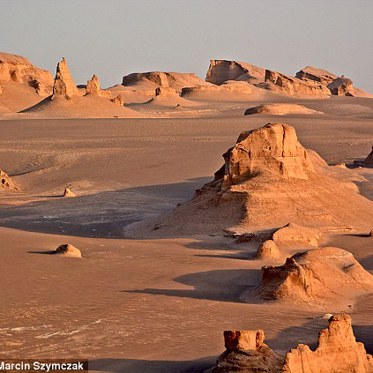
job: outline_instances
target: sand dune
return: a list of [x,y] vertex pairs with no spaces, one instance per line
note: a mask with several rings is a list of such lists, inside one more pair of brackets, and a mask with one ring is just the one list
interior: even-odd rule
[[314,110],[310,109],[302,105],[296,104],[264,104],[250,108],[245,111],[245,115],[260,114],[282,115],[293,114],[322,114],[324,113]]

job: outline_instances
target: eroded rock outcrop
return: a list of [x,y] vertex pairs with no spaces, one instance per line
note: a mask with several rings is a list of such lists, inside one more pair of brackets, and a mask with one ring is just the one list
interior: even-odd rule
[[16,189],[15,185],[10,177],[7,173],[0,169],[0,190],[3,189]]
[[210,65],[206,74],[206,81],[218,85],[220,85],[228,81],[238,80],[239,81],[246,81],[252,83],[252,84],[262,82],[265,80],[265,69],[244,62],[223,60],[210,60]]
[[118,95],[110,100],[112,101],[112,102],[120,106],[122,106],[126,103],[125,102],[122,96],[123,95],[118,94],[120,95]]
[[306,66],[306,67],[297,72],[295,76],[296,78],[304,80],[311,80],[315,81],[324,85],[327,85],[337,78],[338,78],[338,76],[329,72],[326,70],[310,66]]
[[339,315],[335,315],[330,318],[328,328],[321,331],[319,335],[317,348],[314,352],[306,345],[301,344],[297,348],[290,350],[286,355],[283,373],[312,373],[316,372],[321,373],[373,373],[373,357],[367,353],[363,344],[356,341],[351,324],[351,317],[345,313]]
[[225,331],[224,335],[226,351],[219,357],[214,367],[210,369],[205,373],[257,373],[261,372],[282,373],[373,373],[373,357],[367,353],[363,343],[356,341],[352,327],[351,317],[346,314],[328,315],[329,326],[319,333],[318,346],[313,352],[308,345],[301,344],[291,350],[283,357],[272,350],[264,343],[264,332],[260,330]]
[[54,82],[52,99],[58,97],[62,97],[66,99],[71,99],[71,97],[77,94],[78,90],[68,68],[66,59],[62,57],[62,59],[57,65],[55,78]]
[[103,97],[111,99],[111,92],[109,91],[102,90],[100,85],[99,78],[94,74],[91,79],[87,81],[86,90],[86,94],[97,95],[95,96]]
[[212,373],[240,372],[245,373],[252,372],[275,373],[280,372],[283,364],[283,357],[277,354],[269,347],[264,342],[265,338],[263,330],[232,330],[224,332],[224,337],[226,350],[218,359],[215,367],[208,371]]
[[277,123],[275,124],[269,124],[262,128],[251,131],[241,133],[235,146],[227,151],[224,155],[225,162],[224,179],[224,186],[238,184],[256,175],[266,173],[270,173],[286,179],[294,178],[301,179],[308,179],[309,174],[315,171],[307,152],[299,142],[294,128],[286,124]]
[[81,258],[82,256],[80,250],[78,249],[74,246],[70,244],[62,244],[64,245],[60,245],[53,253],[53,254],[58,255],[64,257],[77,258]]
[[373,147],[372,145],[372,150],[371,152],[363,162],[364,165],[368,167],[373,167]]
[[262,268],[262,278],[260,286],[258,288],[258,293],[262,299],[282,302],[299,304],[304,303],[321,306],[346,307],[355,297],[368,292],[373,292],[373,276],[362,267],[356,260],[352,254],[345,250],[339,248],[329,247],[320,249],[316,249],[298,253],[287,259],[284,265],[278,266],[266,266]]
[[310,80],[305,81],[300,79],[291,77],[271,70],[266,70],[265,75],[265,82],[270,84],[267,86],[262,86],[268,89],[283,92],[291,96],[303,96],[326,97],[330,95],[329,89],[324,85],[314,81]]
[[339,77],[334,80],[327,86],[329,89],[332,95],[341,96],[354,96],[354,91],[353,84],[352,80],[344,77]]
[[0,81],[6,82],[27,83],[34,88],[39,95],[44,96],[49,95],[51,92],[53,84],[53,78],[50,72],[39,68],[33,65],[29,60],[24,57],[6,53],[0,53]]

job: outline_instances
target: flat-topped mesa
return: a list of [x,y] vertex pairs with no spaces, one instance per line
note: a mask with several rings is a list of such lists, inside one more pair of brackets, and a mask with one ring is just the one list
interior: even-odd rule
[[32,64],[29,60],[21,56],[0,52],[0,81],[5,82],[27,83],[36,90],[37,93],[42,96],[49,95],[52,89],[53,83],[53,77],[49,71],[41,69]]
[[284,265],[278,266],[264,266],[262,269],[262,278],[261,283],[257,290],[262,299],[297,304],[309,304],[313,306],[327,307],[341,307],[335,305],[342,304],[346,307],[352,301],[352,297],[358,296],[366,293],[373,292],[373,276],[361,266],[351,253],[343,249],[331,247],[316,249],[298,253],[287,259]]
[[94,74],[91,79],[87,81],[86,90],[86,95],[90,95],[89,94],[110,99],[112,98],[111,93],[110,91],[106,91],[101,89],[99,80],[98,76]]
[[329,320],[329,328],[322,330],[319,334],[317,350],[312,351],[307,345],[301,344],[296,348],[289,351],[285,357],[285,363],[282,372],[287,373],[311,373],[315,372],[324,373],[373,373],[373,357],[367,354],[363,343],[357,342],[354,335],[351,322],[351,317],[346,314],[333,315]]
[[309,174],[314,172],[314,168],[306,150],[298,141],[295,129],[290,125],[279,123],[269,123],[263,127],[250,131],[241,133],[235,146],[227,151],[223,156],[225,160],[224,175],[224,187],[241,183],[259,174],[268,174],[287,179],[308,179]]
[[313,80],[303,80],[285,75],[271,70],[265,70],[265,82],[270,86],[263,86],[264,88],[276,90],[287,94],[291,96],[307,96],[326,97],[330,95],[329,89],[324,85]]
[[269,347],[264,342],[265,338],[263,330],[230,330],[224,332],[224,337],[226,350],[217,360],[215,367],[207,372],[212,373],[235,372],[260,372],[275,373],[280,372],[283,364],[283,357],[277,354]]
[[16,189],[16,188],[12,180],[8,174],[2,170],[0,168],[0,190],[3,189]]
[[68,68],[66,59],[62,57],[62,59],[57,65],[55,78],[54,82],[52,99],[59,97],[63,97],[66,99],[71,99],[71,97],[77,94],[78,90],[74,81]]
[[223,60],[210,60],[210,65],[208,70],[206,74],[206,81],[216,85],[220,85],[228,81],[234,80],[243,81],[247,81],[252,83],[263,82],[265,78],[265,69],[244,62]]

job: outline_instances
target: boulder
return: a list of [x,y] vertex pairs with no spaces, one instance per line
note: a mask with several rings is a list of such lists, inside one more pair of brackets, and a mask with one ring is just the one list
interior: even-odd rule
[[68,68],[66,59],[62,57],[62,59],[57,65],[55,78],[54,82],[52,99],[57,97],[61,97],[67,99],[71,99],[71,97],[77,94],[78,90]]
[[281,256],[280,251],[276,243],[272,240],[267,240],[261,244],[258,249],[255,258],[264,260],[267,259],[277,259]]
[[55,251],[54,254],[57,255],[64,256],[62,257],[81,258],[82,256],[80,250],[70,244],[62,244],[64,245],[60,245]]
[[363,344],[356,341],[353,331],[350,316],[346,314],[333,315],[329,320],[329,327],[319,332],[318,344],[316,350],[311,350],[309,346],[301,344],[296,348],[290,350],[285,357],[285,363],[282,372],[287,373],[312,373],[316,372],[321,373],[373,373],[373,357],[367,353]]
[[89,94],[107,98],[111,99],[111,93],[110,91],[106,91],[101,89],[99,80],[97,76],[98,75],[93,75],[91,79],[87,81],[86,89],[86,93],[87,95]]
[[263,300],[269,300],[288,303],[303,304],[312,304],[313,306],[330,307],[345,307],[352,302],[355,297],[373,291],[373,275],[364,269],[354,257],[351,253],[343,249],[331,247],[316,249],[298,253],[287,259],[284,265],[278,266],[266,266],[262,267],[262,277],[260,286],[258,288],[258,293]]

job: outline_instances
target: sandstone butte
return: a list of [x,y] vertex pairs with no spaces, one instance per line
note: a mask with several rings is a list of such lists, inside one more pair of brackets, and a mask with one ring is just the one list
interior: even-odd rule
[[27,59],[21,56],[0,52],[0,82],[26,83],[31,87],[41,96],[46,96],[50,94],[53,84],[53,77],[49,71],[41,69],[35,66]]
[[356,341],[353,331],[350,316],[346,314],[337,314],[330,317],[328,327],[319,333],[317,348],[313,352],[307,345],[301,344],[287,352],[285,356],[279,355],[264,343],[264,332],[260,330],[233,330],[224,332],[224,337],[226,350],[218,359],[215,366],[205,372],[212,373],[252,373],[256,372],[279,373],[373,373],[373,357],[367,353],[363,344]]
[[[192,231],[215,233],[227,230],[238,233],[257,232],[267,229],[277,229],[291,223],[293,228],[298,225],[322,230],[324,232],[334,229],[350,229],[354,227],[370,230],[369,222],[373,221],[373,202],[361,195],[356,186],[348,179],[335,178],[336,169],[331,173],[325,161],[313,151],[305,149],[298,140],[294,127],[283,123],[270,123],[260,128],[241,133],[238,138],[236,144],[223,155],[225,163],[215,174],[214,180],[199,189],[192,200],[182,204],[160,222],[156,234],[166,230],[175,234],[186,234]],[[341,199],[347,203],[341,204]]]
[[297,72],[295,77],[283,74],[279,72],[255,66],[245,62],[222,60],[211,60],[209,68],[206,74],[206,81],[215,84],[219,85],[232,80],[248,82],[260,88],[277,92],[292,96],[318,97],[323,98],[331,95],[365,97],[371,97],[373,96],[353,86],[351,80],[342,76],[340,77],[325,70],[309,66]]

